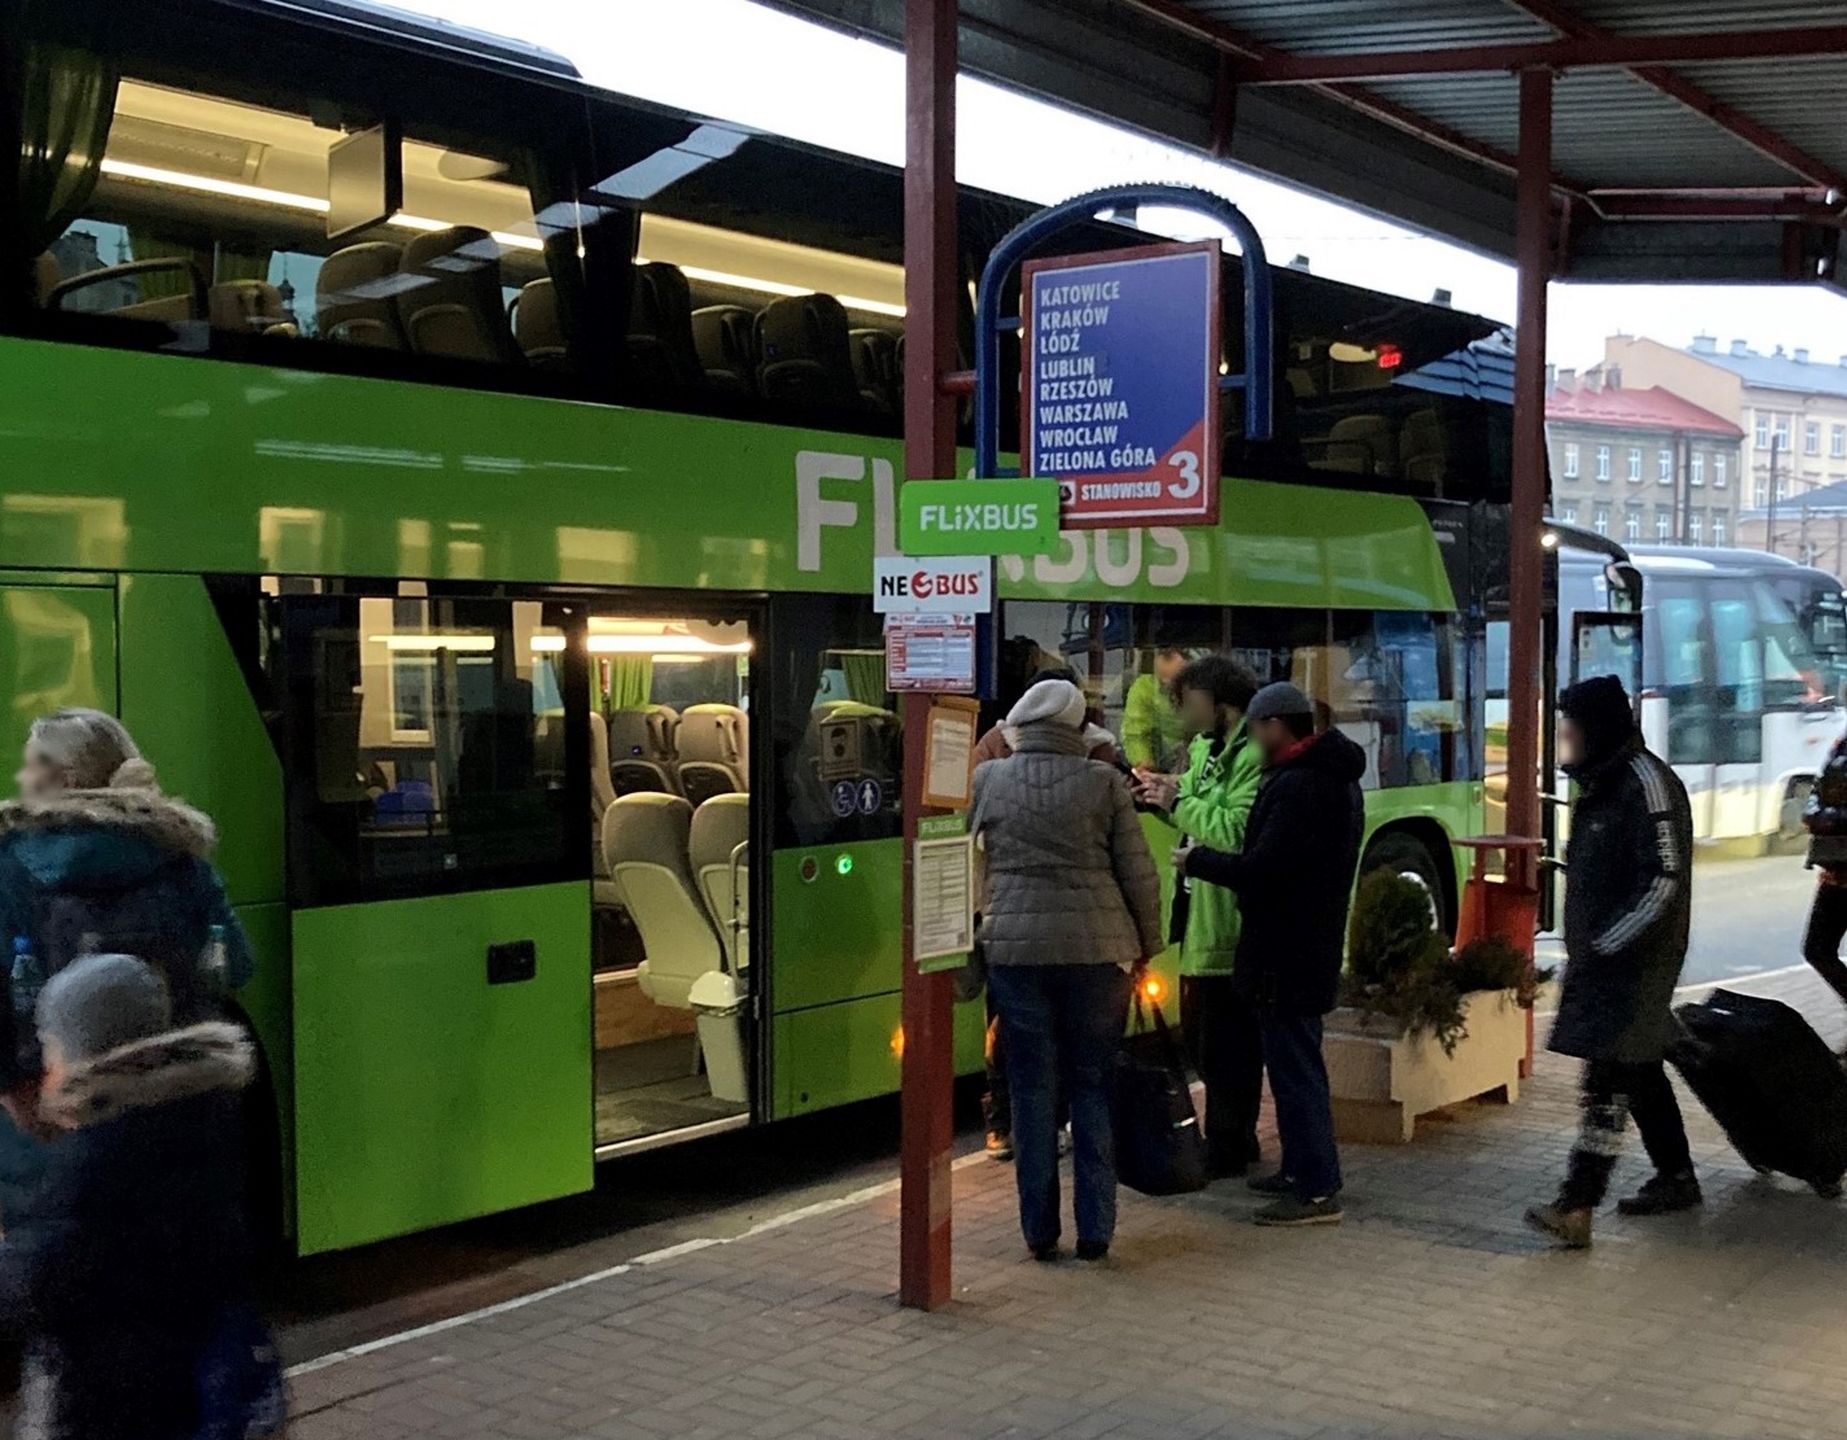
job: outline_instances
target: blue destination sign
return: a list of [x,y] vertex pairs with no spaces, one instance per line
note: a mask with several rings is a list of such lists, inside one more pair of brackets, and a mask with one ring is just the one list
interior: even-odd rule
[[1060,482],[1063,527],[1216,523],[1220,448],[1219,243],[1208,240],[1030,262],[1023,266],[1023,474]]

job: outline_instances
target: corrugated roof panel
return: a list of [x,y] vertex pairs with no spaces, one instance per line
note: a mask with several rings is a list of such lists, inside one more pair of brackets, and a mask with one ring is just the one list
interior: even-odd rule
[[[1842,123],[1841,103],[1847,96],[1847,56],[1799,58],[1783,61],[1678,66],[1675,70],[1718,100],[1743,112],[1841,173],[1847,173],[1847,126]],[[1847,4],[1836,10],[1836,20],[1847,18]]]
[[[1587,186],[1616,188],[1740,186],[1777,186],[1791,183],[1790,172],[1680,104],[1623,71],[1587,70],[1566,73],[1557,83],[1554,106],[1554,169]],[[1518,84],[1512,75],[1454,75],[1422,79],[1373,82],[1369,90],[1442,124],[1510,152],[1518,147]]]
[[1688,33],[1756,29],[1787,28],[1840,23],[1843,8],[1839,0],[1570,0],[1572,11],[1586,21],[1617,32],[1639,34]]
[[1238,33],[1291,52],[1336,54],[1377,52],[1465,45],[1538,42],[1554,37],[1555,32],[1501,0],[1317,0],[1190,0],[1186,7]]

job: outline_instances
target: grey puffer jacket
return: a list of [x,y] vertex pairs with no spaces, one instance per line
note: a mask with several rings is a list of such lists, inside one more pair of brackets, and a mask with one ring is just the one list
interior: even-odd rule
[[1087,758],[1085,736],[1054,721],[1021,727],[1013,756],[980,765],[975,773],[973,811],[985,849],[988,897],[980,936],[989,965],[1093,963],[1131,965],[1164,949],[1158,877],[1125,781],[1112,766]]

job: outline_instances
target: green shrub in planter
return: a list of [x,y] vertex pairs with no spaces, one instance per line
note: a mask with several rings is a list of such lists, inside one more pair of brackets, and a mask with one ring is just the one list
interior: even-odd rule
[[1481,936],[1457,950],[1452,962],[1454,982],[1463,995],[1479,991],[1515,991],[1519,1005],[1531,1009],[1540,987],[1552,978],[1551,968],[1535,968],[1519,948],[1499,936]]
[[1466,1030],[1462,1009],[1462,995],[1445,937],[1431,925],[1428,892],[1419,884],[1383,867],[1361,878],[1349,925],[1347,967],[1343,982],[1343,1002],[1361,1011],[1363,1020],[1379,1015],[1399,1025],[1408,1035],[1431,1034],[1450,1055]]

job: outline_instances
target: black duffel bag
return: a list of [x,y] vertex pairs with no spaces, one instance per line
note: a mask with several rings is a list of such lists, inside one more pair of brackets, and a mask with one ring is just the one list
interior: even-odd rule
[[[1152,1197],[1200,1191],[1208,1182],[1205,1147],[1179,1048],[1159,1007],[1153,1008],[1150,1044],[1126,1046],[1118,1056],[1114,1105],[1114,1137],[1117,1174],[1121,1183]],[[1139,1037],[1149,1034],[1149,1020],[1138,989],[1134,1003],[1134,1034]]]

